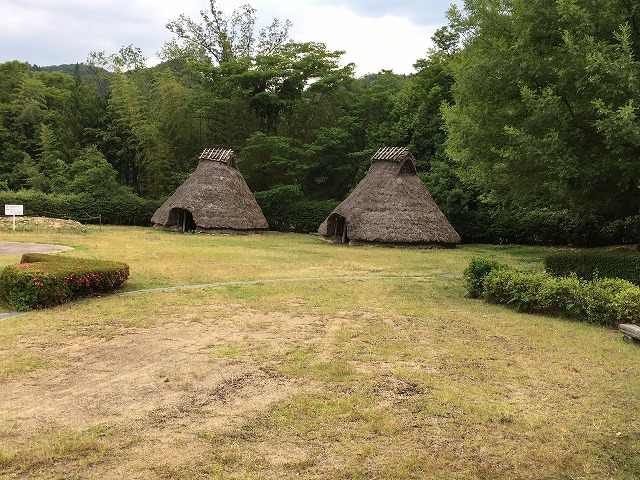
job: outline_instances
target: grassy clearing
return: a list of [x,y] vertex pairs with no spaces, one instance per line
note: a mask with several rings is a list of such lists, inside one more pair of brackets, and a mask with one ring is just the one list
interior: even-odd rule
[[[131,267],[131,276],[127,286],[130,290],[186,284],[198,284],[219,281],[328,276],[389,275],[433,275],[462,272],[469,255],[465,249],[450,250],[447,255],[441,255],[439,250],[420,249],[404,250],[370,247],[351,248],[347,246],[325,244],[312,235],[293,235],[270,232],[259,235],[234,236],[183,235],[146,228],[104,226],[101,228],[88,226],[88,233],[60,232],[42,235],[31,232],[0,232],[0,241],[23,241],[71,245],[75,250],[61,253],[61,255],[114,259],[128,263]],[[10,264],[20,257],[0,258],[1,264]],[[296,238],[293,249],[291,238]]]
[[[631,479],[640,477],[640,397],[640,360],[637,347],[623,343],[617,331],[548,317],[525,315],[464,297],[463,279],[434,278],[417,280],[350,280],[240,285],[101,298],[0,321],[0,383],[12,388],[67,371],[73,360],[67,350],[90,340],[107,345],[149,331],[148,342],[177,324],[183,332],[214,332],[192,352],[201,353],[207,362],[190,371],[188,363],[158,372],[157,388],[165,387],[168,394],[181,396],[177,407],[167,410],[160,402],[151,413],[142,411],[133,419],[102,423],[91,416],[73,424],[70,416],[61,411],[56,423],[34,428],[31,416],[0,415],[0,477],[20,475],[47,478],[102,478],[109,473],[126,478],[280,478],[589,479]],[[407,250],[327,245],[312,236],[273,234],[242,237],[213,237],[169,234],[141,228],[104,227],[81,234],[60,234],[59,239],[23,232],[21,240],[73,244],[77,249],[62,254],[121,260],[131,264],[131,289],[228,280],[367,275],[434,275],[462,272],[470,257],[481,252],[516,266],[540,261],[544,248],[467,246],[453,250]],[[211,389],[199,388],[208,374],[231,372]],[[266,390],[251,383],[253,378],[275,383]]]

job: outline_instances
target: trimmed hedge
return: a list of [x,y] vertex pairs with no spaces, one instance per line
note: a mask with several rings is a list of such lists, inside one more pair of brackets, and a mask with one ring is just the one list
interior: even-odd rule
[[81,298],[106,293],[122,286],[129,276],[129,266],[121,262],[65,257],[55,255],[30,253],[22,256],[20,264],[5,267],[0,274],[0,298],[9,306],[21,311],[37,308],[44,308]]
[[263,210],[271,230],[286,232],[307,233],[317,232],[319,226],[339,203],[335,201],[327,200],[318,201],[316,200],[306,200]]
[[163,203],[159,200],[147,200],[132,194],[126,194],[105,198],[97,198],[84,194],[47,194],[33,190],[21,190],[16,192],[6,191],[0,191],[0,204],[24,204],[24,213],[28,216],[43,216],[72,219],[81,221],[89,217],[101,217],[101,222],[108,224],[149,226],[151,217],[157,208]]
[[640,253],[628,251],[611,252],[593,251],[581,252],[562,252],[546,255],[544,262],[546,271],[555,276],[565,276],[573,274],[582,279],[589,280],[600,278],[617,278],[626,280],[640,286]]
[[465,272],[469,296],[476,298],[481,297],[492,303],[503,304],[520,312],[525,312],[561,316],[601,325],[616,326],[621,323],[629,323],[640,325],[640,287],[622,279],[584,280],[574,275],[557,277],[545,272],[513,269],[492,260],[481,257],[474,257]]
[[287,232],[306,233],[317,232],[320,225],[340,202],[333,200],[314,200],[305,198],[299,186],[295,185],[281,185],[266,191],[256,192],[254,195],[264,214],[271,230]]
[[522,210],[505,207],[495,206],[489,208],[489,213],[482,209],[483,215],[475,218],[479,225],[473,225],[459,232],[466,241],[486,243],[505,243],[547,245],[569,245],[577,247],[593,247],[624,244],[637,245],[640,232],[640,216],[632,216],[614,220],[596,216],[583,215],[577,216],[567,211],[546,209]]

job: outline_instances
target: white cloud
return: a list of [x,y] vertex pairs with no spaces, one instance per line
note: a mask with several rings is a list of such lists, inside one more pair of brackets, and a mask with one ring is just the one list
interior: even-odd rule
[[394,16],[402,17],[416,25],[429,26],[442,24],[445,12],[452,3],[460,3],[460,0],[392,0],[309,0],[311,4],[322,6],[333,5],[337,5],[342,6],[351,10],[360,16],[375,18]]
[[[166,23],[177,18],[182,13],[196,20],[200,20],[199,10],[208,9],[209,0],[183,0],[179,2],[151,0],[0,0],[0,62],[18,60],[40,65],[83,62],[91,51],[104,51],[108,54],[117,52],[120,47],[131,45],[141,48],[145,57],[152,59],[172,35],[165,27]],[[382,69],[391,69],[398,73],[411,73],[413,62],[424,56],[430,45],[430,37],[441,22],[435,25],[418,25],[410,15],[383,15],[385,9],[373,8],[365,14],[360,13],[364,4],[355,0],[345,2],[310,0],[253,0],[218,0],[218,6],[228,15],[248,1],[256,8],[260,26],[267,26],[275,17],[281,20],[290,19],[294,25],[291,33],[294,40],[324,42],[330,50],[345,50],[344,61],[356,63],[358,75],[377,72]],[[353,10],[335,3],[354,4]],[[401,0],[406,8],[411,1]]]
[[305,41],[314,39],[324,41],[331,50],[345,50],[344,60],[356,64],[357,74],[375,73],[382,69],[389,69],[399,73],[410,73],[414,62],[426,53],[432,33],[423,28],[417,27],[405,18],[390,16],[378,18],[362,17],[343,7],[311,7],[308,17],[297,17],[303,20],[302,25],[297,24],[293,34],[297,38],[303,35]]

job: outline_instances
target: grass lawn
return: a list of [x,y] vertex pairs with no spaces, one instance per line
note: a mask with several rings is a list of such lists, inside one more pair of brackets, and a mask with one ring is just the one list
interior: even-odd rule
[[[75,249],[59,254],[125,261],[132,267],[126,290],[233,281],[314,278],[309,281],[231,285],[97,298],[0,321],[0,478],[72,478],[405,479],[639,479],[640,473],[640,348],[623,342],[618,331],[555,318],[522,314],[464,297],[464,279],[439,276],[462,273],[472,255],[483,254],[513,265],[533,264],[538,269],[546,249],[533,247],[464,246],[451,250],[405,249],[329,245],[310,235],[269,233],[247,236],[180,235],[146,228],[105,226],[81,232],[0,232],[0,240],[71,245]],[[371,276],[418,276],[422,279],[347,279]],[[0,266],[16,263],[20,256],[0,256]]]

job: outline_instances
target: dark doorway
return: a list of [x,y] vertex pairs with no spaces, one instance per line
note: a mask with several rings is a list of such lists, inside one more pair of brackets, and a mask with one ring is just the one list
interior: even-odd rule
[[178,229],[183,232],[187,232],[191,231],[196,230],[197,226],[190,211],[182,209],[178,210]]
[[327,233],[329,237],[333,237],[340,240],[341,243],[348,243],[349,240],[347,236],[347,227],[345,218],[338,214],[334,213],[329,216],[327,223]]

